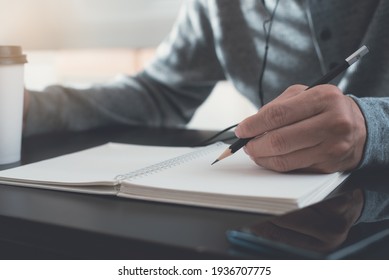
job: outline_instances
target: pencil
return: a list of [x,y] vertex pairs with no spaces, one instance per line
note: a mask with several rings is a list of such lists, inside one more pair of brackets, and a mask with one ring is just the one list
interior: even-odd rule
[[[306,90],[314,87],[318,85],[329,83],[333,79],[369,52],[369,49],[365,46],[363,46],[348,57],[341,63],[308,87]],[[212,165],[230,156],[243,147],[251,140],[258,137],[261,137],[266,134],[266,132],[258,136],[239,139],[228,147],[211,165]]]

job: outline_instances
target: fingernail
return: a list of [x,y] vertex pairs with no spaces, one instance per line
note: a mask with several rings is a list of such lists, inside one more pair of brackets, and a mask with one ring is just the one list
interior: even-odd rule
[[240,137],[241,135],[241,130],[239,125],[235,130],[235,134],[238,138],[242,138]]

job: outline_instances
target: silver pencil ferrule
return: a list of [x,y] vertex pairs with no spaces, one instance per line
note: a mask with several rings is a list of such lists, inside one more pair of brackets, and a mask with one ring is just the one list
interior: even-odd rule
[[369,49],[364,45],[352,54],[347,58],[345,59],[346,61],[350,66],[361,58],[369,52]]

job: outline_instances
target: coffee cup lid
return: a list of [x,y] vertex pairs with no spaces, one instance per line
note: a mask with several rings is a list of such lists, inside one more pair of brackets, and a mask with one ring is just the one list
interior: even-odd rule
[[1,65],[22,64],[27,63],[26,54],[25,56],[22,52],[22,48],[19,46],[0,46],[0,65]]

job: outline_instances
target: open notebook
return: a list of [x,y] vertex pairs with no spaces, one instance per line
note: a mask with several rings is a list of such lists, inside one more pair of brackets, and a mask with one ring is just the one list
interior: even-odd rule
[[245,211],[278,214],[284,213],[320,201],[338,186],[348,175],[341,173],[326,174],[278,173],[258,167],[241,151],[215,165],[210,164],[229,146],[223,143],[218,143],[205,147],[196,148],[147,146],[113,143],[109,143],[104,145],[74,153],[6,170],[0,172],[0,183],[12,185],[99,194],[108,194],[137,199],[238,210]]

